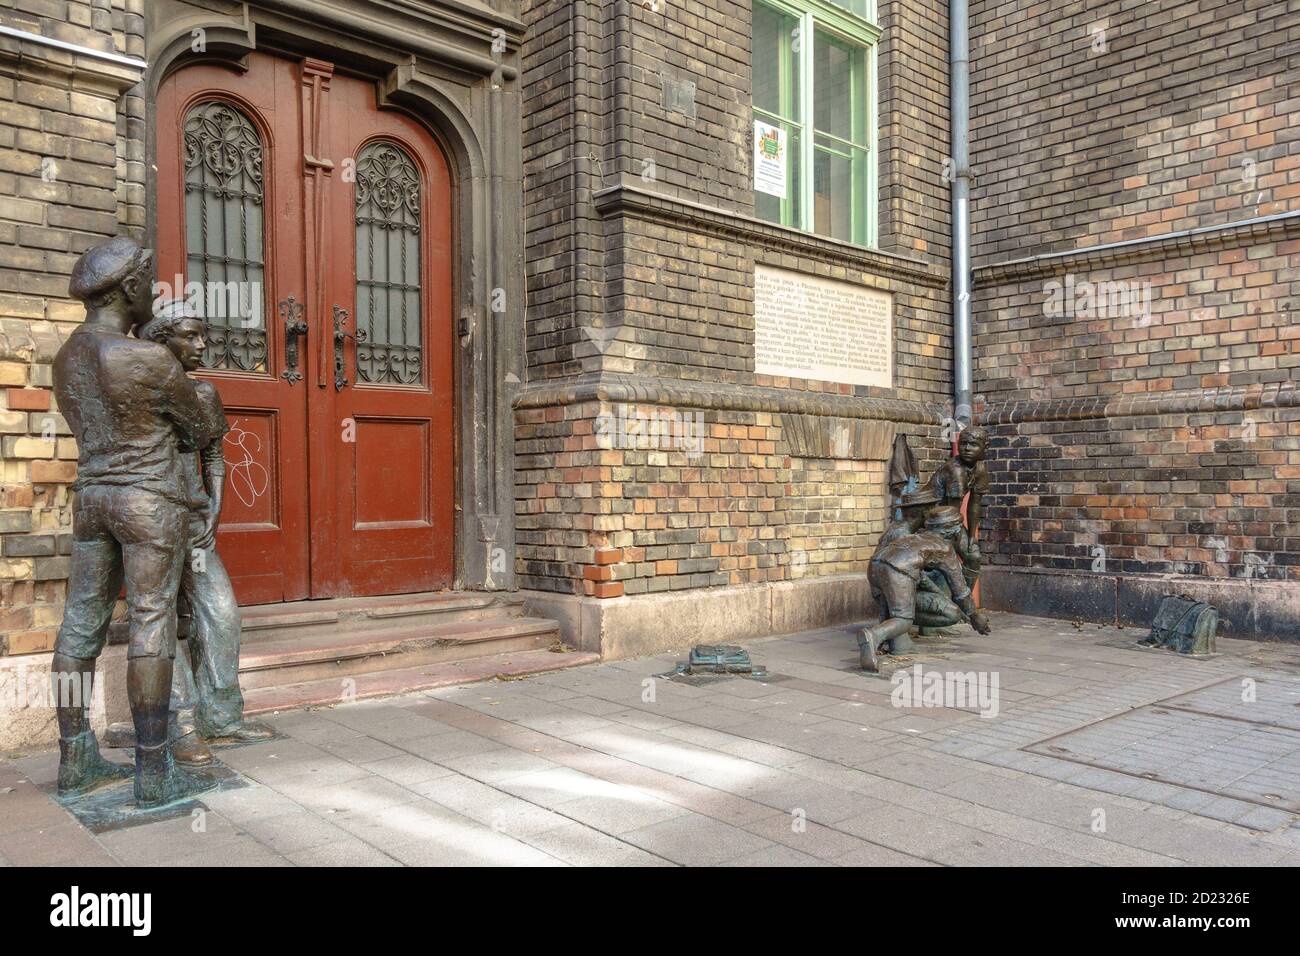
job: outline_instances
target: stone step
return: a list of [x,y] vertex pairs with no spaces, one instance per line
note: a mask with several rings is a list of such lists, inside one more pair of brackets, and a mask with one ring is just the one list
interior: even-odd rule
[[523,598],[516,594],[465,592],[429,592],[431,593],[295,602],[241,608],[244,643],[344,631],[351,633],[411,626],[482,620],[486,618],[517,617],[523,614]]
[[[590,652],[529,650],[520,652],[488,655],[452,661],[438,662],[361,674],[355,677],[347,700],[387,696],[491,679],[495,677],[517,677],[562,669],[598,661],[599,654]],[[245,713],[252,715],[312,706],[334,705],[344,701],[339,679],[333,678],[250,689],[245,694]]]
[[559,624],[548,619],[502,615],[485,619],[387,628],[357,632],[340,625],[329,631],[245,642],[240,654],[240,685],[246,691],[263,687],[330,679],[336,684],[343,678],[383,671],[504,653],[546,649],[560,642]]
[[[515,593],[446,591],[372,597],[298,601],[241,607],[242,643],[246,647],[254,642],[330,634],[343,630],[352,633],[385,629],[523,616],[523,597]],[[126,644],[128,637],[127,620],[117,620],[110,625],[108,639],[110,644]],[[188,621],[181,618],[181,637],[187,633]]]

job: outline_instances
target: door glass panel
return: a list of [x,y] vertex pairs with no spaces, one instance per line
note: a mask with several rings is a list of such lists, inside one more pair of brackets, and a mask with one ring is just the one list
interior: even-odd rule
[[185,214],[187,287],[184,291],[189,313],[202,316],[207,324],[207,348],[202,359],[205,368],[259,372],[267,371],[267,339],[264,318],[264,284],[263,145],[257,129],[248,117],[229,103],[214,101],[200,104],[191,109],[184,121]]
[[356,163],[355,213],[357,286],[356,291],[357,373],[360,383],[413,385],[423,382],[422,340],[420,220],[421,203],[419,171],[403,149],[389,142],[375,142],[363,148]]

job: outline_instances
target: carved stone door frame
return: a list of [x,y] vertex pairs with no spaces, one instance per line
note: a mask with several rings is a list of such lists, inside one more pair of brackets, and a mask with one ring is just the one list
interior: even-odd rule
[[[475,590],[512,590],[517,587],[515,569],[513,398],[524,377],[524,297],[519,52],[525,26],[516,15],[483,9],[478,13],[431,3],[419,10],[357,0],[269,0],[239,4],[228,14],[199,10],[181,0],[155,0],[146,7],[146,45],[149,67],[143,94],[151,107],[163,77],[186,63],[217,59],[235,63],[257,48],[331,64],[376,82],[380,106],[400,109],[422,121],[438,141],[451,161],[454,214],[453,312],[457,320],[456,391],[457,423],[456,588]],[[157,184],[147,176],[148,235],[156,237]],[[152,167],[156,156],[155,130],[146,126],[146,162]],[[372,8],[367,16],[358,16],[358,8]]]

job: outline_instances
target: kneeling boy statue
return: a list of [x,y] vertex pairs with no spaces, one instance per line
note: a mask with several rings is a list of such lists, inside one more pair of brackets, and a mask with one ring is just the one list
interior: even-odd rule
[[963,529],[961,514],[956,507],[942,505],[932,509],[926,517],[923,530],[914,533],[889,536],[871,559],[868,575],[874,601],[884,609],[885,617],[880,623],[863,629],[859,637],[861,664],[864,670],[878,672],[878,654],[886,643],[893,652],[906,646],[913,626],[932,628],[951,625],[965,619],[981,634],[989,634],[990,626],[984,614],[975,608],[962,563],[954,549],[954,544]]

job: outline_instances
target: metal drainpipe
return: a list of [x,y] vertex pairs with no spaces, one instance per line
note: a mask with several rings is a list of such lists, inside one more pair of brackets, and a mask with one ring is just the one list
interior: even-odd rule
[[953,297],[954,418],[964,426],[970,423],[972,416],[972,372],[969,209],[970,172],[969,163],[969,45],[967,0],[950,0],[950,103],[953,162],[952,203],[952,275]]

